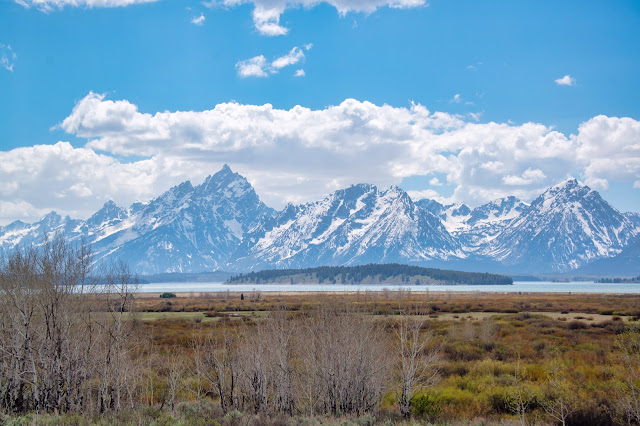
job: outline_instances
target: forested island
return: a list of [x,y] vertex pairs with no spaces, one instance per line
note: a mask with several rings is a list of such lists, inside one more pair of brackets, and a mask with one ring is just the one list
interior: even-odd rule
[[621,283],[640,283],[640,276],[636,276],[638,277],[624,278],[602,278],[596,281],[598,283],[612,283],[616,284]]
[[485,285],[490,284],[509,285],[513,284],[513,279],[507,276],[495,274],[457,271],[398,264],[372,264],[353,266],[328,266],[300,269],[264,270],[230,277],[227,283],[280,284],[299,284],[306,283],[329,284],[388,284],[411,285],[439,285],[443,284],[464,285]]

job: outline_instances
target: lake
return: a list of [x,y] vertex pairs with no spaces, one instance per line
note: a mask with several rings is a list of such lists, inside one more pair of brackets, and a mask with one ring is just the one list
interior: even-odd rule
[[381,291],[385,288],[392,290],[401,288],[408,289],[413,292],[440,291],[469,292],[523,292],[576,293],[640,293],[640,284],[609,284],[595,283],[591,281],[579,282],[552,282],[548,281],[532,282],[517,281],[512,285],[409,285],[391,285],[369,284],[352,285],[308,284],[232,284],[216,282],[174,283],[159,283],[141,284],[138,291],[144,293],[167,292],[224,292],[228,290],[234,292],[249,292],[256,289],[262,292],[343,292],[366,291]]

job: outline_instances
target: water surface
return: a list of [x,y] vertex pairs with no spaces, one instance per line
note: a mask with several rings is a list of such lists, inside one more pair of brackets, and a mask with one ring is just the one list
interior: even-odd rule
[[341,285],[337,284],[233,284],[216,282],[176,283],[160,283],[140,284],[138,292],[223,292],[227,291],[238,292],[249,292],[255,289],[264,292],[342,292],[394,290],[399,289],[407,289],[413,292],[440,291],[469,292],[491,292],[514,293],[522,292],[579,293],[640,293],[640,284],[613,284],[595,283],[591,281],[567,282],[553,282],[549,281],[531,282],[516,281],[513,285],[399,285],[364,284]]

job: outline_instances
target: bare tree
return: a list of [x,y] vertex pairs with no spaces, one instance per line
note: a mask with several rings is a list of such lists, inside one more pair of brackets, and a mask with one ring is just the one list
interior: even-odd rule
[[256,328],[250,331],[245,335],[239,348],[240,390],[253,412],[258,413],[267,409],[268,401],[268,389],[267,344],[266,338],[263,331],[263,327],[258,325]]
[[570,381],[566,371],[558,360],[554,360],[551,364],[549,371],[547,371],[547,385],[545,398],[541,401],[541,405],[548,414],[564,426],[568,418],[577,408],[578,401],[575,390]]
[[310,404],[309,412],[338,415],[349,413],[360,414],[376,410],[388,383],[389,364],[387,354],[389,353],[387,336],[376,322],[352,312],[347,307],[325,303],[313,313],[312,317],[304,321],[304,340],[298,340],[299,356],[306,371],[300,375],[301,381],[300,385],[305,403]]
[[[92,258],[90,248],[83,242],[72,244],[57,235],[40,245],[14,250],[0,258],[0,337],[2,341],[0,352],[0,406],[6,412],[45,411],[63,412],[91,410],[94,394],[92,384],[102,364],[98,361],[105,352],[120,358],[128,345],[125,334],[120,332],[117,346],[104,345],[107,329],[105,316],[97,312],[98,301],[95,295],[95,279],[91,272]],[[120,310],[120,327],[124,310],[131,310],[129,305]],[[105,377],[113,377],[111,370]]]
[[485,318],[480,324],[478,333],[478,337],[486,350],[490,350],[493,346],[498,333],[500,328],[495,322],[492,318]]
[[203,394],[203,390],[204,370],[205,368],[203,360],[204,342],[205,341],[201,334],[201,329],[199,328],[193,332],[191,339],[191,348],[193,355],[192,372],[195,376],[194,381],[196,398],[199,402]]
[[166,374],[169,393],[169,405],[172,412],[175,412],[176,395],[183,389],[186,369],[184,361],[184,354],[180,353],[175,347],[166,362]]
[[238,390],[238,359],[236,345],[236,338],[225,332],[220,342],[209,338],[205,343],[202,360],[204,367],[204,377],[218,396],[221,409],[226,413],[232,409],[239,407]]
[[624,367],[620,375],[617,393],[617,402],[618,410],[622,415],[625,421],[629,423],[640,423],[640,333],[634,331],[625,333],[619,336],[616,340],[616,344],[621,362]]
[[412,318],[403,314],[395,323],[395,333],[397,340],[399,358],[398,369],[398,388],[396,392],[397,400],[401,414],[405,417],[409,417],[411,413],[411,402],[417,392],[435,383],[439,377],[437,363],[440,358],[441,346],[436,343],[434,336],[430,331],[421,332],[426,321],[421,318]]
[[124,383],[123,365],[126,361],[130,349],[129,342],[133,334],[134,321],[126,321],[132,317],[134,297],[134,292],[137,288],[137,279],[126,264],[121,260],[110,265],[102,275],[104,281],[103,288],[103,296],[106,302],[107,312],[102,321],[97,322],[102,328],[101,353],[103,354],[101,367],[102,375],[101,385],[99,391],[99,408],[101,412],[111,409],[118,412],[121,408],[122,394]]
[[516,367],[511,378],[516,391],[513,400],[513,405],[512,409],[517,415],[522,425],[526,425],[526,413],[529,407],[531,400],[528,390],[525,386],[524,381],[524,370],[521,365],[520,356],[518,355]]

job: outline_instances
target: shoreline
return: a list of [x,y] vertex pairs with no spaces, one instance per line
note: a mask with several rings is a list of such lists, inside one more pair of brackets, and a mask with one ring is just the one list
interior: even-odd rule
[[[446,290],[440,291],[432,290],[428,290],[428,295],[440,296],[444,295],[457,296],[463,296],[467,295],[471,297],[478,296],[503,296],[507,295],[518,296],[536,296],[587,295],[594,296],[598,295],[607,296],[638,296],[640,293],[630,293],[612,292],[604,293],[582,292],[573,291],[567,292],[519,292],[477,291],[456,291]],[[304,296],[306,295],[316,297],[321,295],[334,296],[340,295],[351,296],[365,293],[368,291],[378,294],[383,292],[370,290],[338,291],[266,291],[255,289],[263,296],[276,296],[280,297],[293,296]],[[164,293],[172,293],[176,295],[176,298],[223,298],[227,291],[188,291],[184,292],[168,291],[166,292],[134,292],[135,298],[146,299],[160,299],[160,295]],[[247,298],[250,294],[252,290],[239,290],[235,291],[229,290],[229,294],[237,295],[244,294]],[[427,291],[418,292],[416,291],[409,291],[412,295],[417,296],[422,294],[426,295]],[[397,293],[398,289],[389,289],[390,292]]]

